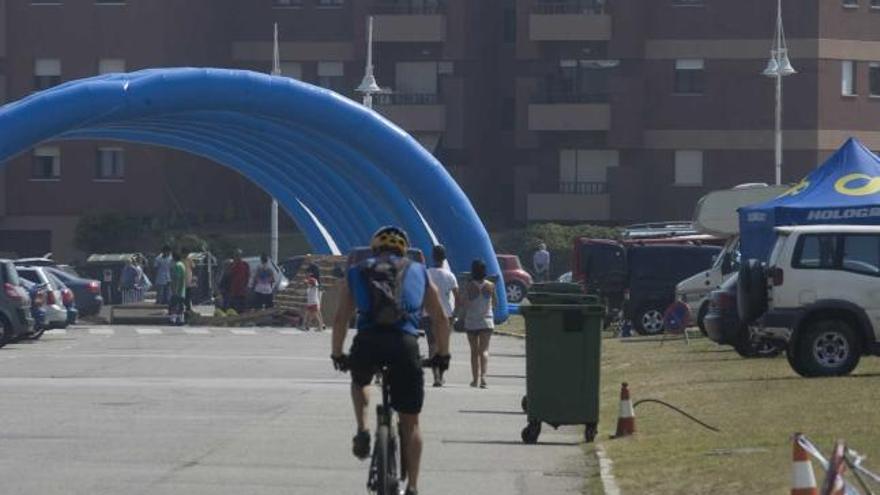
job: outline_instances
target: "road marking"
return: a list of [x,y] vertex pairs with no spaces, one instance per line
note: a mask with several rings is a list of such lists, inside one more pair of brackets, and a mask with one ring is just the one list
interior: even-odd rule
[[300,335],[305,334],[305,332],[301,330],[281,330],[280,329],[279,334],[284,335]]
[[602,446],[597,444],[595,451],[599,461],[600,471],[600,476],[603,486],[604,495],[620,495],[620,489],[612,472],[612,460],[610,459]]
[[189,335],[207,335],[211,333],[208,329],[200,328],[185,328],[183,332]]
[[89,330],[89,333],[93,335],[103,335],[107,336],[112,335],[116,332],[113,328],[93,328]]
[[233,335],[242,336],[252,336],[257,334],[258,333],[254,330],[244,329],[231,329],[230,331]]
[[50,329],[52,330],[48,330],[44,331],[45,335],[66,335],[68,330],[64,329]]
[[162,330],[153,328],[149,328],[145,329],[136,329],[136,332],[141,335],[158,335],[162,334]]

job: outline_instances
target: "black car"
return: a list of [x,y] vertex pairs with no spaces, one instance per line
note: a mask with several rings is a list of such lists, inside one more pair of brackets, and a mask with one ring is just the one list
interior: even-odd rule
[[737,353],[744,357],[772,357],[778,355],[784,349],[781,343],[762,339],[755,336],[749,326],[742,323],[739,317],[737,307],[737,300],[738,276],[733,276],[722,284],[720,288],[710,293],[708,310],[704,319],[706,332],[709,339],[721,345],[728,345],[733,346]]
[[0,260],[0,285],[3,289],[0,293],[0,336],[0,347],[23,336],[30,334],[34,326],[34,320],[31,314],[30,307],[31,303],[29,294],[21,284],[17,271],[13,263],[7,260]]
[[721,249],[716,246],[659,244],[627,245],[625,259],[628,295],[625,305],[625,315],[632,323],[639,334],[650,335],[661,333],[664,329],[663,317],[665,310],[675,301],[675,289],[678,282],[710,267]]
[[80,316],[89,316],[98,314],[103,306],[103,298],[101,294],[101,281],[89,279],[73,275],[67,271],[56,267],[47,266],[45,269],[57,278],[68,288],[73,292],[77,308]]

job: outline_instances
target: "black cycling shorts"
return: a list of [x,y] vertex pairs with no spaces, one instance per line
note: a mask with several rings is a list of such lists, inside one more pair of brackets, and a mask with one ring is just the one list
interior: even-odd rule
[[420,414],[424,400],[424,378],[417,337],[400,332],[390,331],[359,331],[354,338],[350,351],[350,370],[353,383],[360,386],[368,386],[381,366],[385,365],[389,367],[391,406],[401,414]]

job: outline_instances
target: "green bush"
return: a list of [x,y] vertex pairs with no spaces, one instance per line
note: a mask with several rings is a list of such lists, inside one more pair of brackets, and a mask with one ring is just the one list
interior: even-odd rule
[[621,231],[617,228],[592,225],[578,225],[570,226],[551,223],[530,224],[525,228],[495,233],[491,235],[497,254],[515,254],[519,256],[526,271],[532,272],[532,257],[539,243],[544,242],[551,255],[551,262],[550,275],[554,278],[572,269],[573,261],[573,248],[574,240],[580,237],[604,239],[618,239]]

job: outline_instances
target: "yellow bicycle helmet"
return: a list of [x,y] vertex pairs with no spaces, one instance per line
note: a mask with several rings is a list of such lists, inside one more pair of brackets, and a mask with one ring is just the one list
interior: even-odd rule
[[405,256],[409,245],[409,240],[405,231],[395,226],[383,226],[373,235],[370,246],[375,254],[384,251],[391,251],[401,256]]

